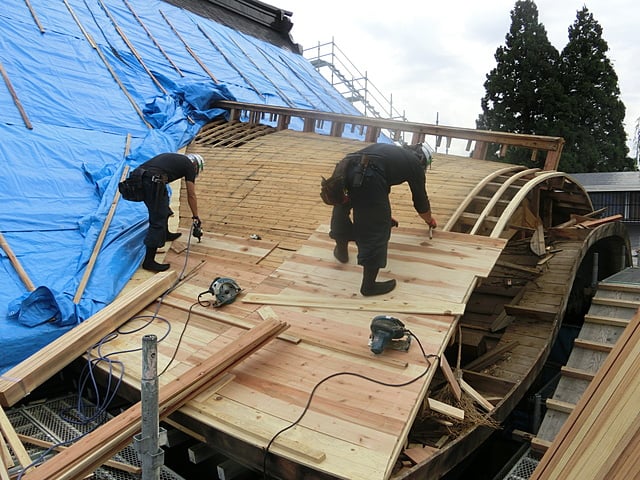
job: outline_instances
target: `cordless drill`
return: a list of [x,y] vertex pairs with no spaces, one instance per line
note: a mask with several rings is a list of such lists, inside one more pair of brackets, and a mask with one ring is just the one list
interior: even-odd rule
[[193,217],[192,231],[192,235],[196,238],[197,238],[199,243],[201,242],[201,238],[203,234],[201,227],[201,222],[199,218],[200,217]]

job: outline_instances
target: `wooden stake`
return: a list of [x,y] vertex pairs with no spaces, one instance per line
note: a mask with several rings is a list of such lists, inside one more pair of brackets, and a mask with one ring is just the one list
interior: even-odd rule
[[198,56],[191,48],[175,28],[166,15],[160,9],[160,13],[166,22],[174,33],[183,44],[187,50],[194,59],[216,84],[220,83],[215,76],[210,71],[207,67]]
[[18,437],[4,410],[0,406],[0,429],[17,458],[22,467],[25,468],[31,465],[32,461],[24,446]]
[[[73,300],[74,304],[78,304],[81,299],[98,256],[100,250],[102,246],[119,200],[120,196],[119,190],[117,188],[107,216],[97,240],[86,268],[75,295]],[[130,166],[126,166],[123,171],[119,181],[123,181],[126,177]]]
[[28,129],[34,129],[14,89],[6,72],[1,62],[0,64],[0,72],[11,95],[15,104],[19,111],[25,124]]
[[35,287],[26,272],[22,267],[17,258],[6,241],[6,240],[0,232],[0,246],[4,250],[13,266],[21,279],[29,291],[34,291]]

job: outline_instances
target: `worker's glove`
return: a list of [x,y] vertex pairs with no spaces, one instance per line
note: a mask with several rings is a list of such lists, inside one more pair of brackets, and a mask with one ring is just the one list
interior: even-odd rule
[[193,226],[197,228],[201,228],[201,221],[198,216],[194,216],[193,218],[192,216],[193,222]]
[[428,226],[433,229],[435,229],[437,227],[437,223],[435,219],[432,217],[430,221],[428,222]]
[[398,227],[399,225],[398,221],[395,218],[391,217],[391,226],[394,227]]

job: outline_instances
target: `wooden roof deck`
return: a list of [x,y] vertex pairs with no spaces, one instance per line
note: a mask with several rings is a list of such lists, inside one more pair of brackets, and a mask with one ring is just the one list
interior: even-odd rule
[[[358,292],[362,270],[355,262],[355,246],[349,264],[340,264],[332,257],[333,241],[327,236],[330,208],[321,203],[318,192],[320,175],[328,176],[341,156],[362,146],[359,142],[331,139],[315,135],[286,131],[264,136],[238,148],[189,148],[207,156],[207,167],[197,186],[205,235],[200,243],[192,243],[185,273],[198,266],[197,273],[165,298],[158,315],[169,320],[172,330],[159,347],[159,370],[163,369],[177,348],[176,360],[161,378],[161,385],[172,380],[232,340],[247,326],[275,316],[291,325],[287,331],[231,372],[226,384],[214,387],[181,409],[181,413],[196,421],[204,438],[216,429],[263,449],[279,430],[298,419],[317,383],[329,376],[349,371],[322,384],[315,393],[307,413],[297,426],[278,437],[270,450],[297,463],[339,478],[365,479],[388,478],[437,369],[439,364],[431,358],[428,365],[415,339],[409,352],[387,351],[376,357],[368,348],[369,326],[375,314],[395,315],[416,335],[428,355],[440,356],[454,334],[455,320],[463,310],[477,277],[487,276],[506,241],[437,230],[431,241],[411,205],[408,188],[394,187],[392,201],[400,227],[392,232],[388,266],[379,275],[396,277],[399,286],[387,296],[364,298]],[[483,178],[497,164],[461,158],[456,166],[436,160],[428,174],[428,191],[439,223],[457,207],[456,198],[465,195],[479,178]],[[236,302],[221,308],[193,307],[181,343],[179,337],[192,305],[217,275],[234,278],[244,290]],[[160,338],[165,336],[166,324],[157,320],[136,335],[122,335],[103,348],[103,354],[136,348],[142,334],[154,333]],[[127,364],[126,380],[134,387],[140,383],[139,352],[115,356]],[[185,264],[184,236],[165,255],[176,270]],[[418,381],[400,388],[387,387],[353,376],[357,374],[390,384],[403,384],[424,374]],[[147,320],[132,320],[123,330],[129,330]],[[153,316],[153,305],[143,313]],[[182,205],[181,218],[189,218]],[[259,464],[259,452],[251,459]],[[261,240],[247,238],[255,233]],[[451,182],[453,174],[461,181]]]
[[[196,186],[205,236],[186,249],[191,217],[182,191],[173,195],[173,228],[181,228],[185,235],[164,253],[182,282],[163,297],[160,307],[153,303],[135,316],[98,352],[126,365],[122,394],[137,402],[141,375],[140,347],[143,335],[154,334],[160,339],[158,365],[161,386],[168,389],[241,338],[245,331],[274,318],[287,323],[290,328],[252,355],[173,414],[169,421],[241,462],[262,470],[266,447],[279,431],[293,424],[305,413],[295,426],[279,435],[270,447],[267,468],[285,478],[390,478],[405,447],[410,428],[421,412],[444,351],[454,340],[460,315],[470,306],[474,311],[460,327],[466,331],[489,332],[489,325],[475,324],[484,305],[481,292],[470,302],[478,278],[491,274],[506,243],[498,226],[509,236],[520,229],[535,229],[536,202],[528,203],[524,194],[557,202],[566,211],[590,212],[590,203],[582,190],[555,172],[519,174],[517,168],[481,160],[436,154],[427,176],[427,187],[438,227],[431,240],[425,226],[414,211],[406,184],[391,189],[392,210],[401,227],[392,230],[387,267],[379,274],[399,280],[396,289],[385,296],[365,298],[358,293],[362,270],[355,262],[355,246],[349,264],[335,262],[327,233],[330,210],[319,198],[320,177],[330,175],[334,166],[345,154],[363,147],[363,142],[291,131],[281,131],[232,122],[210,128],[225,128],[224,136],[204,129],[188,150],[202,154],[208,163]],[[409,352],[387,351],[375,357],[367,347],[371,319],[379,313],[398,317],[418,339]],[[218,276],[231,277],[244,289],[235,303],[215,309],[197,301]],[[3,389],[4,402],[10,404],[34,387],[37,376],[19,365],[14,376],[22,380]],[[153,278],[161,278],[141,269],[120,298],[127,298]],[[483,376],[488,395],[498,403],[503,378]],[[511,390],[529,385],[528,371],[510,373]],[[517,310],[512,304],[509,312],[529,323],[538,306]],[[437,449],[421,449],[415,468],[397,474],[415,475],[425,458]],[[121,305],[113,309],[123,320],[136,314],[141,302],[125,316]],[[85,333],[71,333],[76,352]],[[434,479],[453,465],[449,463],[434,470]],[[511,198],[528,205],[516,213]],[[543,335],[553,336],[553,327],[546,326]],[[35,363],[50,361],[43,352]],[[538,350],[531,353],[532,361],[541,359]],[[515,244],[528,247],[527,237]],[[385,386],[365,378],[403,387]],[[499,288],[489,282],[487,293]],[[69,342],[61,338],[54,348]],[[465,233],[476,229],[482,236]],[[496,210],[487,209],[495,200]]]

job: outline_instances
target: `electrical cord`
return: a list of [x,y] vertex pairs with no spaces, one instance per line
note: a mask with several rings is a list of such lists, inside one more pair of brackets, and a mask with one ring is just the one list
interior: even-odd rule
[[[130,335],[143,330],[156,320],[163,322],[167,325],[166,332],[156,341],[161,342],[167,338],[171,331],[171,323],[166,319],[158,315],[162,302],[179,284],[183,280],[189,257],[192,235],[190,228],[185,258],[181,271],[173,285],[162,294],[152,315],[137,315],[130,320],[149,319],[140,326],[126,332],[121,326],[106,335],[102,339],[87,350],[87,361],[78,379],[77,400],[74,414],[71,407],[62,411],[59,416],[65,421],[74,425],[85,426],[93,422],[100,424],[104,422],[110,405],[116,397],[120,386],[123,381],[125,366],[122,361],[111,359],[112,356],[142,351],[142,347],[126,350],[115,351],[107,354],[102,354],[102,347],[115,339],[120,335]],[[27,470],[38,465],[44,461],[47,456],[57,448],[71,444],[79,440],[88,434],[91,430],[71,439],[53,444],[45,450],[29,465],[22,468],[16,478],[20,480]],[[171,358],[158,377],[165,373],[176,357],[195,305],[203,305],[199,301],[191,305],[183,328]],[[104,388],[104,394],[101,393],[94,371],[101,363],[105,363],[108,367],[107,383]],[[86,414],[87,408],[83,401],[82,393],[86,389],[92,391],[95,398],[92,414]],[[112,384],[114,378],[117,380]]]
[[408,381],[396,384],[384,382],[355,372],[337,372],[329,375],[319,381],[313,388],[310,393],[306,404],[298,418],[288,426],[275,433],[265,448],[263,458],[263,479],[268,479],[267,464],[269,450],[278,436],[297,425],[308,412],[311,402],[317,390],[322,384],[331,379],[340,376],[351,376],[365,380],[382,386],[398,388],[404,387],[414,383],[425,376],[429,371],[431,364],[428,358],[434,358],[439,359],[439,355],[433,354],[427,355],[419,339],[411,331],[407,330],[405,332],[416,340],[428,365],[424,372]]

